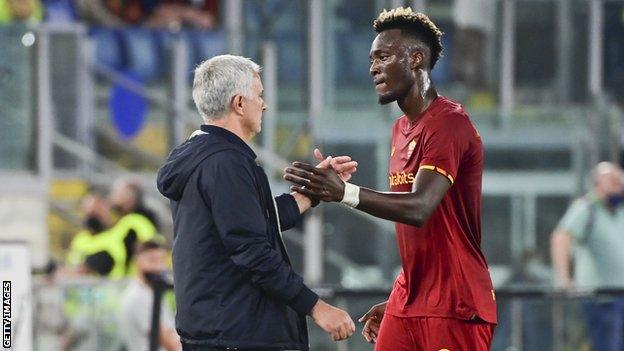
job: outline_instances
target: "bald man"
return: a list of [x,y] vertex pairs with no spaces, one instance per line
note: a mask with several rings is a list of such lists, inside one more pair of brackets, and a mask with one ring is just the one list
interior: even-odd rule
[[[556,285],[571,290],[577,288],[624,288],[624,224],[624,173],[620,167],[612,163],[602,162],[592,170],[593,188],[589,193],[574,202],[560,221],[551,238],[551,254]],[[589,303],[585,305],[593,348],[597,350],[624,350],[624,340],[622,329],[624,322],[624,298],[604,303]],[[570,266],[574,255],[574,277],[572,277]]]

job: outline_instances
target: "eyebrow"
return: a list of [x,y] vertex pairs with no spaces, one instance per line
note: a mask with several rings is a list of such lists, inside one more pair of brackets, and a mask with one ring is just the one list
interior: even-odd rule
[[376,50],[375,50],[369,53],[369,58],[372,58],[372,56],[378,54],[387,52],[387,49],[378,49]]

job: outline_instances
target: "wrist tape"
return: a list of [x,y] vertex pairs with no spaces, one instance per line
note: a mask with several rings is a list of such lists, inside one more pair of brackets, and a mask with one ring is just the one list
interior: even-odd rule
[[359,199],[360,187],[356,185],[346,182],[345,181],[345,186],[343,198],[342,197],[341,203],[354,208],[358,206],[359,202]]

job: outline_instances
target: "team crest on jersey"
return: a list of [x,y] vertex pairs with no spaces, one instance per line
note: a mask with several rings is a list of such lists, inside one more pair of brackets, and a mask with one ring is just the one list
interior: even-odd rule
[[416,140],[412,140],[409,144],[408,147],[407,157],[410,158],[416,146]]

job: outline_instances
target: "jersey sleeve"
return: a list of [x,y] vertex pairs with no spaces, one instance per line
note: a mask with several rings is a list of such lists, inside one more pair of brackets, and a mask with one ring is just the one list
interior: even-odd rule
[[431,124],[431,125],[425,132],[423,136],[423,155],[419,165],[419,169],[426,169],[437,172],[446,177],[453,184],[458,176],[458,169],[465,151],[469,148],[471,140],[475,137],[476,131],[470,122],[462,114],[452,114]]
[[557,227],[570,233],[575,239],[580,240],[586,238],[588,233],[585,233],[590,213],[590,203],[584,199],[579,199],[573,202],[559,222]]

